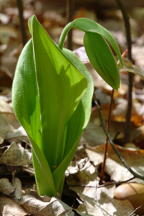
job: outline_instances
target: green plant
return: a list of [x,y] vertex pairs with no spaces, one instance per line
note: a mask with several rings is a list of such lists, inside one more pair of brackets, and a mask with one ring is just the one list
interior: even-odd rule
[[68,31],[72,28],[77,28],[85,32],[84,43],[88,56],[92,64],[105,81],[115,89],[119,88],[119,74],[115,60],[109,45],[110,44],[120,62],[122,63],[120,52],[116,42],[109,31],[93,21],[83,18],[75,20],[67,25],[64,29],[60,38],[59,45],[54,43],[40,24],[34,15],[29,21],[29,29],[32,37],[25,46],[19,58],[16,69],[12,91],[12,101],[14,110],[18,119],[25,129],[32,144],[33,162],[35,170],[35,174],[38,191],[41,195],[58,196],[62,193],[64,178],[64,174],[66,169],[73,157],[81,135],[89,120],[91,109],[91,104],[93,93],[93,82],[91,77],[86,68],[78,58],[69,50],[63,48],[63,44]]

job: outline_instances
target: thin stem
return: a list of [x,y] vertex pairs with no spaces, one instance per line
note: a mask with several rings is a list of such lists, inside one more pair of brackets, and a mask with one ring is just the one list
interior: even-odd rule
[[128,101],[126,115],[126,122],[124,134],[124,141],[126,142],[130,141],[131,133],[131,124],[132,108],[132,98],[133,86],[134,78],[134,74],[129,73],[128,76]]
[[[104,183],[103,182],[105,169],[107,156],[108,148],[109,139],[107,135],[106,137],[106,141],[104,153],[104,158],[102,166],[101,176],[100,177],[100,184]],[[114,94],[114,89],[112,89],[111,96],[111,100],[109,110],[108,118],[107,125],[107,130],[109,134],[110,128],[111,117],[112,111],[113,100],[114,96],[113,98]]]
[[23,46],[26,44],[27,40],[26,32],[24,24],[23,8],[23,0],[17,0],[17,5],[19,13],[20,28],[22,37],[22,40]]
[[[124,141],[127,142],[130,140],[131,123],[132,107],[132,94],[134,78],[134,75],[129,73],[128,76],[128,102],[126,116],[126,122],[124,134]],[[129,18],[127,11],[123,3],[122,4],[122,0],[116,0],[117,3],[120,9],[123,16],[124,23],[125,27],[126,39],[127,39],[128,55],[128,59],[132,62],[133,62],[132,53],[132,44],[131,33],[131,29],[130,25]]]
[[129,216],[138,216],[138,214],[136,212],[142,208],[144,207],[144,204],[141,205],[137,207],[135,208],[137,209],[133,209],[135,210],[131,212]]

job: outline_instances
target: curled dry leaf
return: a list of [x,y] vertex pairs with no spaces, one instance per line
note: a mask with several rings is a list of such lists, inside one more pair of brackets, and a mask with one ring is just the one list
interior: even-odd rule
[[24,166],[29,165],[31,164],[31,160],[32,154],[26,149],[22,147],[20,143],[17,143],[13,142],[9,147],[2,155],[0,158],[0,164],[5,164],[11,166]]
[[15,188],[10,181],[6,178],[1,178],[0,181],[0,192],[6,195],[9,195],[14,192]]
[[0,213],[1,213],[0,215],[3,216],[26,216],[27,214],[27,212],[14,201],[11,199],[7,197],[3,196],[1,196],[0,199]]

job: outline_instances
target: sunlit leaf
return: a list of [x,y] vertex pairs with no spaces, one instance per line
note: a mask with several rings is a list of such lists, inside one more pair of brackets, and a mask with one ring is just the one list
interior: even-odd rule
[[[50,169],[44,155],[41,152],[41,138],[40,131],[41,129],[40,114],[38,97],[38,93],[36,84],[35,69],[34,65],[32,45],[32,41],[30,40],[26,45],[23,50],[18,61],[15,73],[15,77],[13,82],[12,95],[12,101],[14,110],[18,119],[25,129],[33,145],[33,154],[34,158],[37,158],[36,163],[35,161],[34,165],[37,170],[40,166],[41,168],[41,172],[36,172],[36,179],[39,184],[43,185],[43,188],[41,189],[50,194],[52,194],[56,193],[55,190],[53,179]],[[40,178],[38,177],[42,172],[45,177],[46,178]],[[51,185],[51,187],[47,188],[47,184]],[[47,172],[44,171],[47,170]]]
[[111,86],[115,89],[119,89],[118,88],[120,84],[120,78],[118,69],[114,58],[112,52],[107,44],[107,43],[102,37],[102,36],[96,33],[86,32],[84,38],[84,43],[86,51],[86,52],[91,63],[102,78]]

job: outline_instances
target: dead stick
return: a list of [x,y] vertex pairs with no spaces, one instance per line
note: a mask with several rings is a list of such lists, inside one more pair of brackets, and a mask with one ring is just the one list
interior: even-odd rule
[[[106,163],[108,148],[108,139],[109,141],[108,136],[106,136],[106,141],[104,153],[104,160],[103,161],[102,168],[100,176],[100,184],[104,183],[103,182],[104,175]],[[107,130],[109,134],[110,128],[111,117],[112,111],[113,99],[114,93],[114,89],[112,89],[111,96],[111,100],[109,110],[108,118],[107,125]]]
[[[134,75],[129,73],[128,74],[128,102],[126,114],[126,121],[124,135],[124,142],[128,142],[130,140],[131,124],[132,106],[132,93],[133,89]],[[123,3],[122,4],[122,0],[116,0],[118,6],[122,13],[125,27],[126,39],[127,39],[128,55],[128,59],[132,62],[133,62],[132,53],[131,51],[132,47],[131,30],[129,19],[129,17],[126,9]]]
[[[73,17],[74,12],[74,8],[75,2],[74,1],[76,0],[67,0],[66,5],[66,9],[67,23],[71,22]],[[67,48],[72,50],[73,46],[73,40],[72,39],[73,35],[73,31],[71,29],[68,35],[67,44]]]
[[143,204],[139,206],[135,209],[133,209],[135,210],[131,212],[129,216],[138,216],[138,214],[136,212],[140,209],[144,207],[144,204]]
[[17,0],[17,5],[19,13],[20,28],[22,37],[22,40],[23,46],[26,44],[27,40],[26,32],[24,24],[23,8],[23,1],[21,0]]

